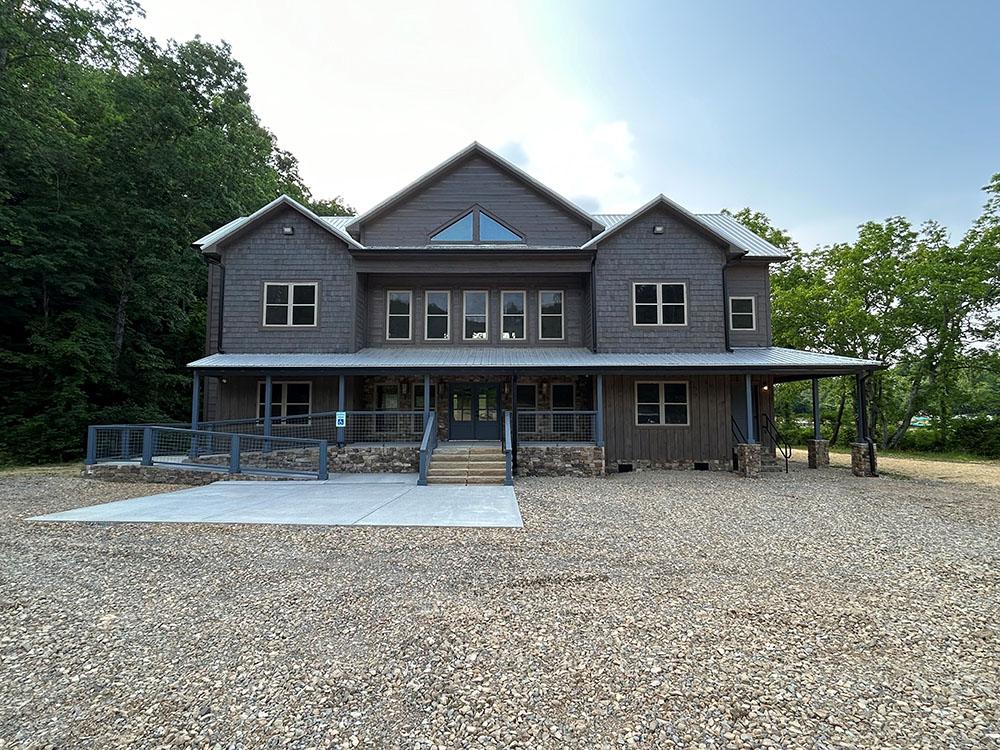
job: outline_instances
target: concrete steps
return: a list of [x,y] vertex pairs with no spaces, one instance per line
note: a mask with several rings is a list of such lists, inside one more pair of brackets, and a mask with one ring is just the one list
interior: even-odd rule
[[475,485],[492,484],[503,484],[506,476],[506,463],[504,453],[499,446],[489,444],[480,446],[439,446],[432,455],[427,475],[427,484]]

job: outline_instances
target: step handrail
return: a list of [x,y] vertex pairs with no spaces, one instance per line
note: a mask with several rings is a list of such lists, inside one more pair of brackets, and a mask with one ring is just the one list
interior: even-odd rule
[[791,454],[791,446],[784,438],[771,417],[769,413],[764,413],[763,418],[761,421],[764,429],[774,443],[776,448],[784,458],[785,469],[785,473],[789,473],[789,461]]
[[512,420],[511,411],[508,410],[504,412],[504,423],[503,446],[505,461],[505,485],[509,486],[513,486],[513,465],[512,442],[512,429],[511,422]]
[[419,454],[419,468],[418,485],[424,486],[427,485],[427,479],[428,471],[432,455],[434,450],[437,446],[437,413],[432,411],[428,420],[427,419],[421,442]]

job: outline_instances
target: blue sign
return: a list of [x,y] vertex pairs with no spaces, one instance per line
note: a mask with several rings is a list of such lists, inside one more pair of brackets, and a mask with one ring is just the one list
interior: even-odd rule
[[337,411],[335,418],[335,424],[337,428],[346,427],[347,416],[347,412]]

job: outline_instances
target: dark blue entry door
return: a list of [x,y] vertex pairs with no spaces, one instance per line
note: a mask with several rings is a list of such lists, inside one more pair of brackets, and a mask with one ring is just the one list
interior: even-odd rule
[[452,383],[450,387],[449,400],[449,440],[499,440],[500,433],[499,414],[499,388],[498,384],[473,383]]

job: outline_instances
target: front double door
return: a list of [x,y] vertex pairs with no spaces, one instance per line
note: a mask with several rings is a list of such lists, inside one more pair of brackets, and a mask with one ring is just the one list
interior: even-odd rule
[[449,440],[499,440],[500,430],[499,385],[494,383],[452,383],[449,387]]

